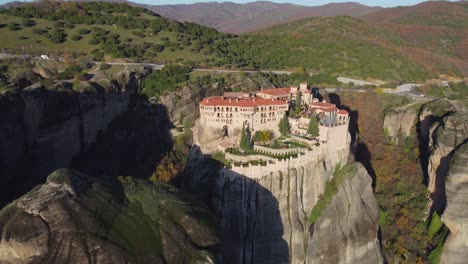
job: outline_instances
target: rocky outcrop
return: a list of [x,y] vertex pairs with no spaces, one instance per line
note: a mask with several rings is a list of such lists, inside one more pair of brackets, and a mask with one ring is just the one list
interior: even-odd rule
[[446,188],[445,184],[452,157],[459,148],[465,143],[468,138],[468,120],[462,111],[458,110],[451,104],[445,101],[435,101],[427,104],[422,107],[418,116],[417,130],[420,143],[420,157],[423,170],[427,178],[428,189],[431,194],[431,212],[436,211],[441,212],[446,205]]
[[[322,263],[327,261],[334,262],[334,255],[321,255],[322,259],[316,259],[318,252],[325,252],[329,244],[314,240],[315,233],[321,236],[326,232],[336,232],[335,227],[331,225],[316,232],[311,232],[314,228],[309,221],[310,213],[324,191],[326,183],[332,179],[334,170],[342,164],[346,164],[349,152],[345,150],[321,159],[309,162],[299,167],[291,167],[283,171],[279,171],[255,180],[249,178],[222,167],[220,163],[204,157],[198,149],[194,147],[189,164],[190,176],[186,177],[183,183],[183,189],[210,202],[220,222],[221,241],[220,246],[220,259],[225,263],[309,263],[315,261]],[[334,213],[344,220],[339,223],[344,230],[333,243],[338,247],[342,247],[348,251],[343,257],[343,261],[351,261],[372,256],[371,260],[380,260],[377,240],[377,221],[378,209],[372,193],[369,176],[360,169],[358,177],[340,193],[336,203],[346,194],[351,195],[345,203],[352,207],[342,206]],[[367,229],[362,236],[354,231],[361,231]]]
[[464,263],[467,256],[468,235],[466,231],[467,227],[465,223],[468,216],[465,212],[466,202],[468,191],[468,172],[466,166],[467,162],[468,120],[464,108],[459,105],[443,100],[436,100],[422,106],[418,114],[418,122],[416,127],[419,141],[420,160],[430,194],[429,215],[434,212],[443,213],[442,220],[449,229],[450,233],[443,248],[441,263]]
[[384,126],[385,136],[390,137],[391,141],[397,144],[399,143],[399,140],[404,139],[409,136],[414,126],[417,116],[417,112],[416,108],[411,107],[407,108],[404,108],[391,111],[385,114],[384,122]]
[[337,191],[324,213],[311,228],[311,237],[308,244],[307,257],[307,263],[367,263],[371,264],[378,263],[383,263],[378,240],[376,236],[378,229],[379,208],[373,193],[371,178],[365,168],[359,163],[354,163],[346,166],[343,170],[344,175],[338,175],[344,178],[344,181],[338,186]]
[[[24,193],[36,184],[42,182],[49,173],[56,169],[69,166],[72,160],[89,149],[95,141],[97,136],[106,129],[110,122],[129,108],[131,97],[138,85],[138,78],[131,74],[127,74],[126,82],[121,84],[116,82],[106,89],[96,84],[90,85],[82,91],[78,92],[72,89],[71,84],[63,83],[50,89],[36,88],[28,88],[16,93],[0,95],[0,204],[16,197],[17,193]],[[16,189],[11,186],[22,186],[21,190]]]
[[71,261],[75,263],[214,263],[212,248],[218,243],[217,234],[213,218],[206,208],[182,197],[173,187],[159,184],[153,185],[141,180],[136,180],[126,177],[118,181],[112,178],[102,177],[97,180],[78,172],[62,169],[51,174],[45,184],[39,186],[0,211],[0,263],[63,263]]
[[458,264],[465,263],[468,258],[468,213],[466,209],[468,198],[468,146],[466,143],[457,149],[452,158],[450,167],[445,184],[446,184],[447,206],[443,214],[442,220],[449,229],[450,230],[450,234],[445,244],[440,263],[445,264]]

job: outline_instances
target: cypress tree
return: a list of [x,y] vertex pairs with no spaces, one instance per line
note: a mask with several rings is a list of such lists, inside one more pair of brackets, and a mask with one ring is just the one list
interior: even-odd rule
[[319,135],[319,129],[317,119],[315,116],[311,116],[313,117],[310,117],[310,120],[308,128],[307,133],[314,137],[320,136]]
[[295,100],[296,107],[300,107],[301,105],[301,93],[299,92],[297,92],[296,97],[296,102]]
[[246,151],[250,150],[250,143],[247,138],[246,133],[245,125],[243,125],[241,133],[241,136],[239,146],[240,144],[240,149]]
[[279,130],[281,134],[281,135],[285,136],[289,134],[290,132],[290,127],[287,115],[285,114],[283,118],[280,121],[279,126]]

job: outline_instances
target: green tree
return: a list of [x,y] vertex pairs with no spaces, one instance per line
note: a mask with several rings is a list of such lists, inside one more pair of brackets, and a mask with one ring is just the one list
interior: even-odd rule
[[241,133],[240,144],[239,144],[241,149],[245,151],[246,151],[250,150],[251,146],[249,140],[247,138],[246,132],[245,125],[243,125]]
[[296,100],[295,102],[296,108],[301,106],[301,93],[299,92],[297,92],[296,96]]
[[57,28],[55,28],[51,31],[50,40],[50,41],[57,44],[60,43],[64,42],[66,40],[66,36],[65,32],[61,29]]
[[34,20],[28,19],[30,18],[23,18],[22,21],[22,25],[25,27],[31,27],[35,25],[35,24]]
[[283,118],[280,121],[279,126],[279,130],[281,134],[281,135],[285,136],[289,134],[290,132],[290,127],[287,115],[285,114]]
[[317,118],[315,116],[311,116],[313,117],[310,117],[310,120],[308,128],[307,133],[314,137],[320,136],[319,135],[319,130]]
[[273,139],[273,132],[269,130],[260,130],[262,131],[257,131],[254,136],[253,139],[254,142],[264,142],[269,141]]

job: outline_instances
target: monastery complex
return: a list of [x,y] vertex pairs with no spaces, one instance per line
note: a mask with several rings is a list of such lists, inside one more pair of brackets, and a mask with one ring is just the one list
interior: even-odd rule
[[[348,130],[349,120],[349,113],[343,109],[339,109],[336,105],[319,99],[318,88],[309,89],[306,83],[301,83],[299,87],[264,89],[255,93],[226,93],[222,96],[205,97],[199,104],[200,112],[199,126],[216,131],[223,135],[217,149],[225,153],[226,159],[231,161],[231,170],[235,171],[249,177],[256,178],[272,171],[284,169],[285,164],[298,164],[342,151],[348,152],[350,141]],[[251,139],[254,134],[261,131],[269,131],[273,134],[275,145],[255,142]],[[247,131],[252,147],[248,154],[242,152],[239,148],[239,135],[243,130]],[[290,128],[290,134],[281,136],[279,127],[280,121],[286,117]],[[311,119],[316,119],[318,128],[318,136],[309,134],[309,124]],[[294,108],[294,114],[290,114]]]

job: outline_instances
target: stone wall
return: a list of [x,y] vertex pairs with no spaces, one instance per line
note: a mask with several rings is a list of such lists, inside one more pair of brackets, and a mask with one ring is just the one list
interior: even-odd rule
[[226,152],[225,154],[225,158],[229,160],[231,160],[235,162],[239,162],[246,163],[252,161],[257,161],[261,160],[266,161],[275,161],[276,159],[267,156],[261,155],[252,155],[244,156],[231,154]]
[[[276,171],[284,171],[291,167],[300,166],[305,163],[324,159],[326,157],[332,157],[332,158],[340,153],[349,151],[350,137],[347,131],[347,126],[336,126],[338,127],[327,128],[326,133],[337,140],[330,140],[330,142],[322,143],[318,146],[315,146],[310,150],[298,148],[299,153],[297,157],[292,157],[282,160],[278,160],[273,163],[266,166],[258,165],[251,165],[249,164],[245,166],[232,164],[231,170],[250,178],[259,178]],[[268,152],[273,149],[265,148]]]
[[267,154],[274,155],[285,155],[294,154],[296,153],[308,151],[307,149],[303,148],[296,148],[278,149],[274,149],[272,148],[255,145],[254,146],[254,150]]

